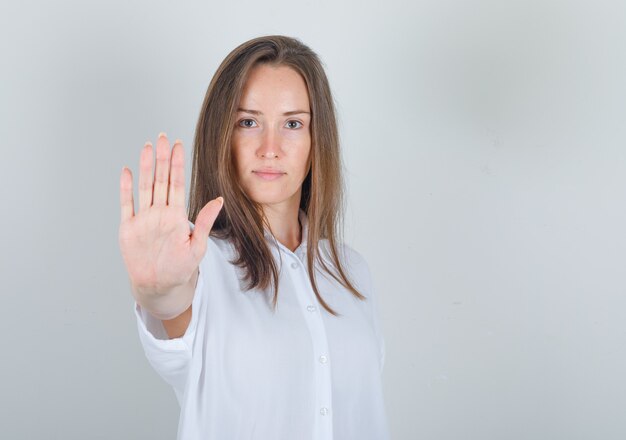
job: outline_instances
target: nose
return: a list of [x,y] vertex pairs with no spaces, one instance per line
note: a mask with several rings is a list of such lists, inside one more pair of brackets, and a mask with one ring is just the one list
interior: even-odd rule
[[261,144],[257,150],[257,156],[265,158],[271,158],[280,156],[282,152],[280,149],[280,135],[278,132],[278,130],[272,127],[268,127],[263,130],[261,137]]

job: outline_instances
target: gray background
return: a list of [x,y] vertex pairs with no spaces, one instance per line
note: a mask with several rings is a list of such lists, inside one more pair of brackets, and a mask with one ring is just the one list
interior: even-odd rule
[[317,51],[325,63],[338,106],[349,193],[346,239],[370,261],[378,290],[387,352],[384,380],[387,406],[393,439],[625,439],[626,372],[625,274],[626,226],[626,9],[623,1],[416,1],[352,2],[323,1],[203,2],[145,1],[3,2],[0,11],[0,124],[2,139],[1,175],[2,361],[0,365],[0,437],[8,439],[174,439],[179,413],[173,392],[148,365],[139,343],[128,283],[116,240],[119,221],[118,182],[123,164],[137,172],[141,146],[162,131],[183,140],[188,155],[202,99],[215,69],[228,52],[248,38],[276,32],[297,37]]

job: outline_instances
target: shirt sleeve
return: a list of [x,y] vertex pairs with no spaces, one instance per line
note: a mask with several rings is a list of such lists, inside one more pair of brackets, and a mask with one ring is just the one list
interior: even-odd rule
[[372,316],[373,325],[379,349],[379,361],[380,373],[382,374],[384,367],[386,352],[386,348],[385,339],[382,331],[380,319],[380,312],[378,298],[378,293],[369,265],[365,259],[362,260],[365,266],[366,278],[366,285],[369,286],[369,298]]
[[[383,371],[386,354],[386,344],[381,325],[379,304],[378,297],[378,291],[368,263],[364,257],[360,253],[350,246],[344,244],[344,249],[347,253],[348,261],[356,265],[356,273],[359,273],[358,278],[363,277],[363,292],[369,307],[369,314],[371,318],[374,333],[378,348],[379,368],[381,375]],[[360,286],[360,282],[357,279],[357,282]]]
[[193,344],[198,328],[198,316],[201,312],[204,301],[204,271],[202,261],[199,267],[199,273],[192,302],[192,316],[187,329],[181,337],[170,339],[169,338],[161,320],[155,317],[134,301],[134,312],[136,316],[139,338],[148,361],[154,369],[168,384],[172,386],[180,404],[183,395],[191,361]]

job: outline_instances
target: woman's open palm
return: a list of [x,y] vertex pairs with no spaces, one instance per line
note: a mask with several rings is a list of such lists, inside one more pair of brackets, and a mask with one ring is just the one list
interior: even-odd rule
[[120,178],[121,221],[119,231],[119,244],[132,286],[138,291],[159,294],[166,293],[190,280],[206,251],[208,235],[223,204],[223,199],[219,197],[206,204],[198,214],[192,233],[187,217],[185,201],[184,151],[181,141],[177,140],[170,151],[169,142],[165,134],[161,133],[157,141],[156,152],[156,168],[153,176],[153,146],[147,141],[140,155],[139,186],[139,209],[136,215],[134,209],[132,174],[128,168],[124,167]]

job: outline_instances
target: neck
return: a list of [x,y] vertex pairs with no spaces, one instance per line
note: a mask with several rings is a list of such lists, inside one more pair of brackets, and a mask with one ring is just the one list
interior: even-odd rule
[[263,207],[263,211],[270,226],[271,231],[278,242],[279,242],[292,251],[293,251],[301,244],[302,238],[302,226],[299,221],[299,205],[286,206],[268,205]]

